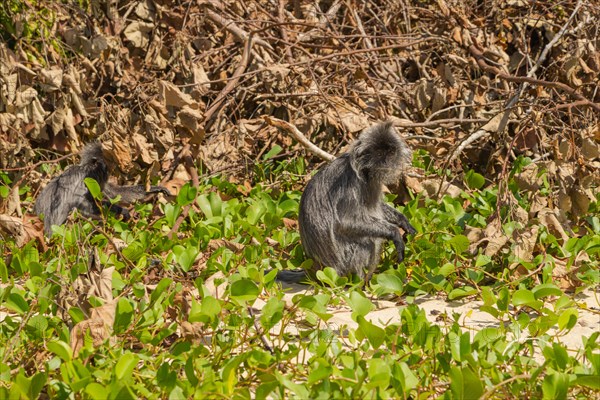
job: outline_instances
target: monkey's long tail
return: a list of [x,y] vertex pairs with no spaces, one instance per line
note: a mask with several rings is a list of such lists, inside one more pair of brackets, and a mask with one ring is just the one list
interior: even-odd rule
[[307,271],[303,269],[298,269],[294,270],[282,270],[277,273],[276,280],[281,282],[288,283],[294,283],[309,284],[310,280],[307,274]]

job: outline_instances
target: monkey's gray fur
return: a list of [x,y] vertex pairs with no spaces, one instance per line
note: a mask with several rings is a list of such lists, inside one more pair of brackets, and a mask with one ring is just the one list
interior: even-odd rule
[[[407,167],[411,165],[412,152],[404,141],[395,131],[391,122],[379,124],[364,130],[348,151],[317,172],[307,185],[300,201],[299,218],[300,237],[306,254],[314,260],[312,273],[326,266],[334,268],[341,277],[353,273],[362,278],[370,279],[379,262],[384,241],[391,240],[395,245],[399,261],[403,260],[405,246],[398,227],[402,228],[405,234],[412,234],[416,232],[405,216],[383,201],[383,185],[395,183]],[[294,271],[283,271],[278,276],[278,280],[298,282],[300,275]]]
[[52,225],[60,225],[64,223],[72,210],[77,209],[84,215],[88,217],[100,216],[101,212],[96,202],[84,182],[84,178],[92,178],[97,181],[104,195],[103,203],[112,211],[121,215],[125,219],[129,218],[128,210],[110,202],[112,198],[121,195],[121,201],[128,203],[144,198],[149,194],[161,192],[167,194],[171,193],[163,186],[152,186],[147,193],[143,185],[122,187],[108,183],[109,173],[107,164],[102,152],[101,143],[90,143],[84,147],[80,154],[81,159],[79,164],[70,167],[63,173],[49,182],[35,201],[34,212],[38,215],[43,215],[45,235],[52,236]]

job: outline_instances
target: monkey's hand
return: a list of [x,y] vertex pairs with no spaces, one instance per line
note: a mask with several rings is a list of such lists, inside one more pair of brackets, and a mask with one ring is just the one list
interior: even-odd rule
[[165,187],[161,186],[151,186],[149,191],[146,193],[150,194],[161,193],[167,196],[171,196],[171,194],[169,190]]
[[401,241],[397,242],[395,242],[396,252],[397,250],[397,256],[398,262],[402,262],[404,259],[405,247],[403,242]]
[[127,221],[131,219],[131,215],[128,209],[122,207],[117,204],[112,204],[109,202],[105,203],[109,210],[115,214],[116,215],[120,215],[122,220]]
[[406,236],[410,234],[411,235],[417,233],[416,229],[409,223],[407,221],[406,225],[402,226],[402,228],[404,231],[403,237],[406,238]]
[[405,249],[405,245],[401,235],[400,237],[400,235],[398,230],[396,230],[398,233],[397,237],[393,239],[393,242],[396,248],[398,260],[398,262],[402,262],[404,258]]

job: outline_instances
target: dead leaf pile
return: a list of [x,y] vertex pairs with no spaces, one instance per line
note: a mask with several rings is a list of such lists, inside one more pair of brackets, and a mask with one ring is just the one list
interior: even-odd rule
[[[533,158],[533,166],[516,179],[539,209],[559,207],[563,214],[581,218],[598,195],[600,158],[600,60],[597,36],[600,26],[600,9],[591,1],[568,1],[564,3],[492,1],[473,8],[470,3],[440,1],[410,4],[388,0],[304,2],[213,1],[183,2],[162,0],[120,1],[98,1],[83,9],[76,4],[34,4],[23,18],[34,19],[41,6],[55,18],[46,38],[0,42],[0,169],[10,169],[14,182],[29,172],[25,167],[38,160],[43,148],[69,152],[97,138],[112,149],[119,167],[130,179],[151,168],[167,180],[182,173],[177,167],[184,148],[208,173],[217,172],[245,182],[256,160],[273,145],[279,144],[292,155],[303,150],[286,133],[266,124],[262,116],[271,116],[291,122],[312,142],[336,155],[353,136],[376,120],[391,119],[404,129],[412,147],[428,149],[437,166],[453,169],[459,183],[464,169],[475,169],[493,181],[505,181],[517,156]],[[540,174],[543,170],[552,186],[548,200],[539,201]],[[431,196],[449,183],[424,182],[420,187]]]

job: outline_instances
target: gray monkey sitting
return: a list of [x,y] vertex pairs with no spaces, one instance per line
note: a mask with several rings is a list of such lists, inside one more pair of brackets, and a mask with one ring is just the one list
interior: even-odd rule
[[[299,216],[300,237],[306,254],[314,260],[311,274],[327,266],[334,268],[339,276],[347,276],[353,273],[363,279],[369,280],[380,260],[383,242],[390,239],[396,246],[398,261],[403,261],[405,244],[398,228],[402,228],[405,235],[417,233],[405,216],[383,201],[383,185],[395,183],[406,167],[410,166],[412,154],[410,148],[396,132],[390,121],[365,129],[348,151],[317,172],[307,185],[300,201]],[[277,280],[297,282],[304,278],[302,270],[278,272]]]
[[131,218],[128,210],[116,204],[111,204],[110,200],[120,195],[122,202],[129,203],[143,198],[150,194],[159,193],[170,194],[167,188],[160,186],[151,186],[149,191],[146,191],[143,185],[131,186],[117,186],[108,182],[109,172],[106,160],[102,152],[101,143],[90,143],[84,147],[80,154],[80,163],[70,167],[63,173],[49,182],[35,201],[34,212],[39,216],[43,215],[45,235],[52,236],[52,225],[61,225],[66,221],[71,211],[77,209],[84,215],[88,217],[98,217],[101,213],[97,203],[84,183],[84,178],[92,178],[98,182],[103,194],[103,205],[107,206],[111,212],[121,215],[124,220]]

